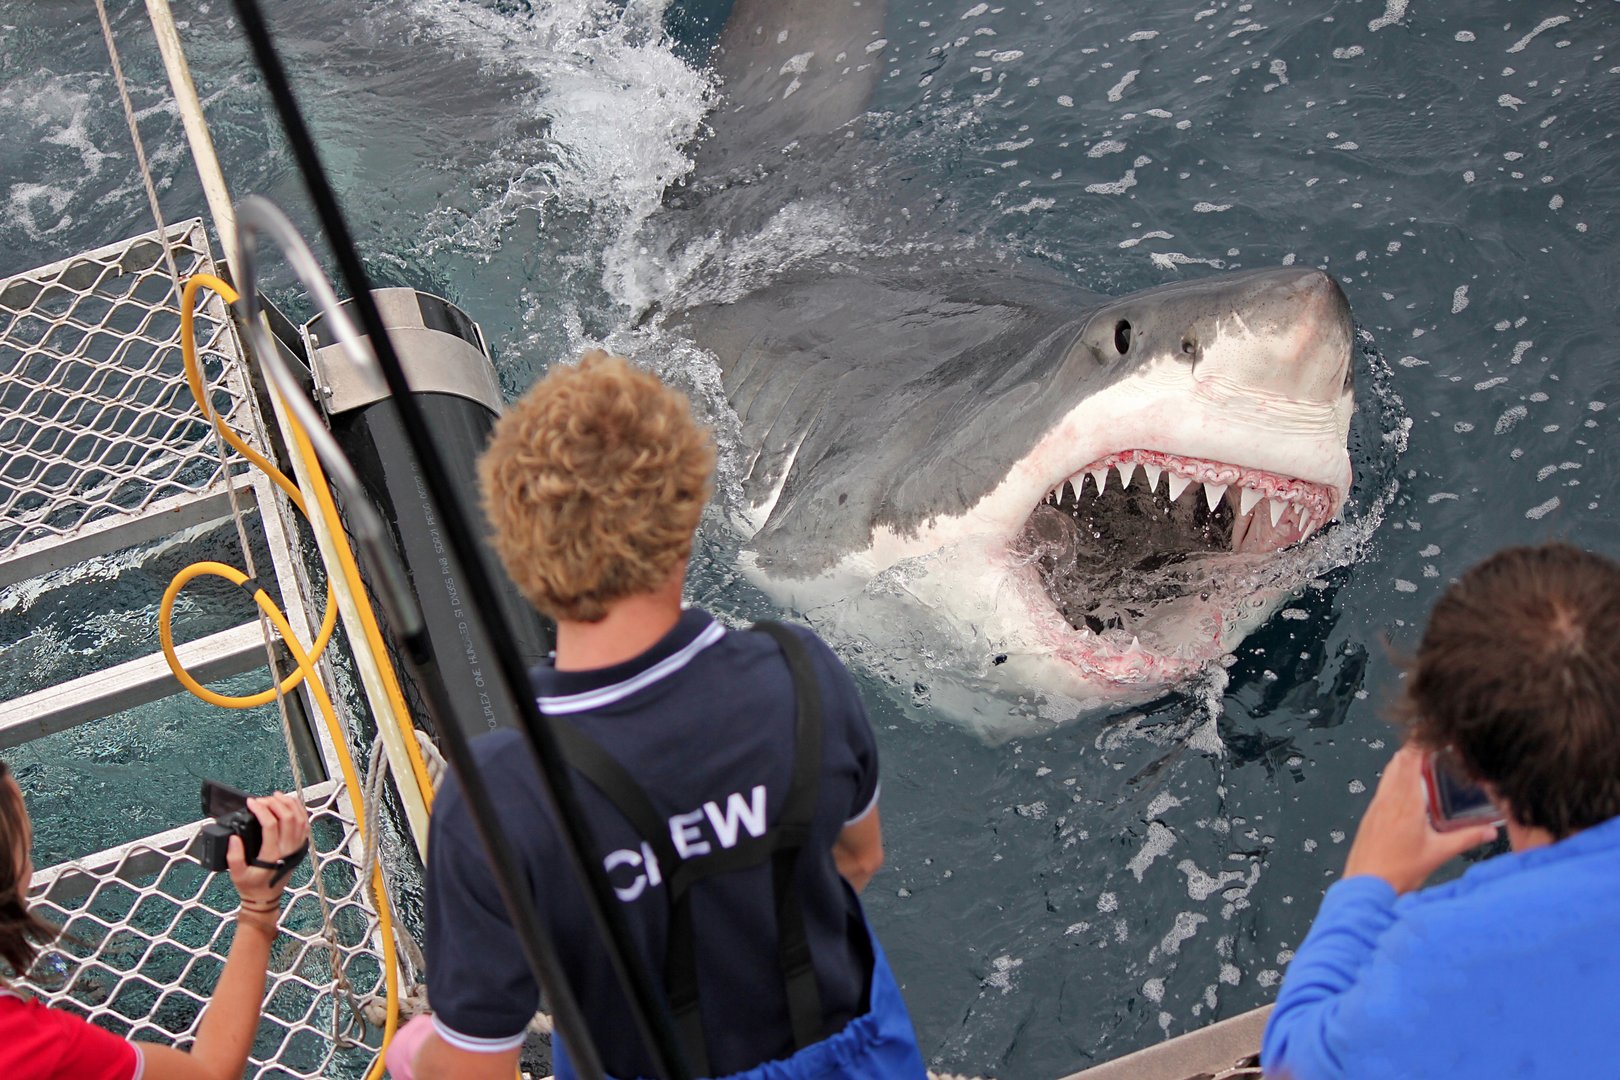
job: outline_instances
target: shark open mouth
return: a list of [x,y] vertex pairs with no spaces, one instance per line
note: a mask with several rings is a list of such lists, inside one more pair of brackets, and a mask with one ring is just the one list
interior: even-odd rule
[[1320,530],[1337,510],[1334,488],[1266,471],[1135,448],[1099,458],[1054,487],[1028,517],[1012,551],[1032,564],[1049,599],[1080,640],[1069,644],[1093,664],[1126,660],[1130,669],[1201,662],[1219,654],[1224,623],[1223,576],[1229,577],[1235,556],[1262,556],[1301,542]]

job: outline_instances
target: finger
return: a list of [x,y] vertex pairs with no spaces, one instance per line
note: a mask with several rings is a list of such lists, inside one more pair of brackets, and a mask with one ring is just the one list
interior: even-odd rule
[[281,821],[284,849],[288,854],[301,847],[310,835],[310,824],[308,812],[296,795],[288,793],[276,796],[277,812]]
[[280,827],[278,819],[268,804],[271,800],[260,797],[248,799],[248,807],[261,825],[260,861],[272,861],[280,857]]
[[1437,855],[1444,855],[1443,861],[1447,861],[1475,848],[1494,841],[1497,836],[1496,826],[1484,826],[1467,828],[1445,833],[1435,833],[1432,843]]
[[1392,783],[1404,783],[1408,784],[1421,779],[1422,765],[1425,752],[1409,743],[1402,746],[1392,758],[1386,770],[1385,779]]
[[247,867],[243,845],[241,838],[235,834],[229,837],[226,856],[228,869],[233,878],[245,872]]

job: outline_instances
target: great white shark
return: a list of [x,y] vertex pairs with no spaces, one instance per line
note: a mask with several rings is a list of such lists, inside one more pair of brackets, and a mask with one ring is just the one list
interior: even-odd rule
[[[931,668],[970,691],[944,708],[991,728],[1005,705],[974,700],[990,687],[1049,718],[1149,699],[1227,653],[1289,595],[1260,571],[1282,551],[1308,542],[1342,511],[1352,480],[1347,442],[1353,407],[1353,329],[1348,301],[1334,278],[1315,268],[1280,268],[1209,275],[1114,298],[994,261],[979,267],[925,265],[883,256],[800,266],[745,294],[657,315],[714,356],[741,435],[740,500],[732,514],[746,574],[776,601],[805,613],[820,629],[870,642],[907,642],[906,621],[922,619],[954,641]],[[674,202],[700,206],[732,185],[759,183],[754,164],[776,148],[852,137],[881,68],[882,0],[737,0],[714,54],[722,91],[709,138],[696,148],[697,178]]]

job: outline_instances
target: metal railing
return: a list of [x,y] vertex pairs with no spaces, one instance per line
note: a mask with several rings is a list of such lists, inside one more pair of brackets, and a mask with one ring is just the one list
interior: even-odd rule
[[[231,942],[236,893],[225,876],[208,873],[187,852],[198,826],[189,825],[37,872],[30,892],[34,911],[65,929],[65,936],[36,963],[25,982],[47,1003],[85,1016],[103,1028],[134,1040],[189,1045]],[[368,1027],[356,1003],[382,994],[382,965],[372,947],[377,927],[358,861],[355,822],[339,783],[329,782],[305,790],[312,814],[312,836],[332,917],[324,920],[308,861],[295,874],[272,955],[266,1001],[251,1057],[252,1073],[262,1078],[359,1075],[375,1056],[377,1029]],[[332,993],[334,970],[342,974],[352,994]]]
[[[233,453],[225,459],[187,384],[182,355],[178,295],[158,232],[154,231],[0,281],[0,596],[13,587],[72,595],[73,584],[53,585],[53,572],[231,517],[234,508],[270,552],[278,594],[295,630],[307,643],[313,636],[307,579],[289,506],[272,484]],[[66,934],[22,980],[44,1000],[130,1038],[185,1045],[193,1036],[230,944],[235,892],[224,875],[208,874],[188,852],[197,822],[36,871],[30,893],[36,911]],[[319,727],[301,734],[318,772],[306,787],[316,858],[297,871],[270,964],[269,988],[248,1075],[256,1077],[361,1076],[374,1061],[380,1036],[374,1004],[385,992],[379,933],[352,802],[338,780],[331,735]],[[20,744],[179,692],[161,654],[154,653],[0,702],[0,748]],[[237,335],[223,303],[211,295],[197,312],[196,337],[210,403],[251,445],[269,446]],[[256,620],[179,647],[202,678],[218,678],[265,665],[266,645]],[[181,276],[217,272],[200,219],[168,227],[168,252]]]
[[[197,410],[187,386],[181,356],[178,298],[158,235],[154,232],[0,280],[0,586],[224,515],[223,473],[208,422]],[[201,352],[215,408],[237,428],[257,430],[253,404],[222,302],[206,303],[199,319]],[[201,221],[195,219],[170,228],[169,247],[181,275],[215,271]]]

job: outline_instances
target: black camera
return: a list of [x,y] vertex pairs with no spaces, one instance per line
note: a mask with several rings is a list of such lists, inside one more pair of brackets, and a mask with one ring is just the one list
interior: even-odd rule
[[251,864],[257,859],[262,840],[262,828],[258,820],[246,806],[247,794],[223,784],[205,780],[202,785],[202,808],[204,815],[215,818],[200,830],[198,858],[205,868],[216,872],[228,869],[227,854],[230,836],[242,837],[245,860]]

